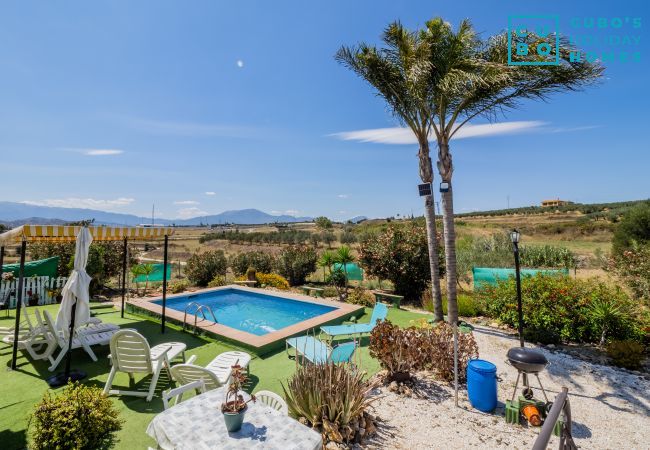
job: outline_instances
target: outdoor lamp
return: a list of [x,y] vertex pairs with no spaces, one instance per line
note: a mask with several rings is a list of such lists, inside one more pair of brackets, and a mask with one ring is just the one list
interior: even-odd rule
[[513,244],[518,244],[520,239],[520,233],[517,229],[513,229],[510,233],[510,237]]
[[450,188],[450,183],[444,181],[440,183],[440,192],[448,192]]

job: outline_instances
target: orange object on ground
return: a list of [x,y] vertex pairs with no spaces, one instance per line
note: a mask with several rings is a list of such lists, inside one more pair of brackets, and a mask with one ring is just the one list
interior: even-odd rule
[[537,407],[533,405],[527,405],[523,407],[522,412],[524,416],[532,426],[541,426],[542,420],[539,411]]

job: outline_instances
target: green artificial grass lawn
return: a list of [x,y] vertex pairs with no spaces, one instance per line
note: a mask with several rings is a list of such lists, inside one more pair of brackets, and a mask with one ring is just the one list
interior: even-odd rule
[[[27,448],[29,416],[34,406],[49,389],[45,379],[53,373],[48,371],[49,361],[32,361],[26,352],[19,352],[16,371],[10,370],[12,348],[2,343],[0,353],[0,449],[22,449]],[[187,344],[186,356],[197,355],[196,364],[205,365],[221,352],[237,348],[229,344],[183,332],[177,327],[170,324],[165,334],[161,334],[160,323],[138,315],[128,314],[122,319],[119,313],[110,307],[93,304],[93,314],[104,321],[118,324],[123,327],[135,328],[147,338],[151,346],[164,342],[179,341]],[[160,393],[173,386],[162,372],[156,391],[156,395],[150,403],[143,398],[124,396],[110,396],[119,411],[123,426],[117,437],[114,448],[127,449],[155,447],[155,443],[144,431],[153,417],[163,409]],[[264,389],[283,394],[281,383],[286,381],[294,371],[297,363],[282,350],[262,357],[255,356],[250,365],[250,379],[246,391],[253,392]],[[83,383],[103,388],[110,369],[107,357],[109,351],[108,346],[94,346],[98,360],[95,364],[81,348],[73,351],[72,367],[85,371],[88,375]],[[368,347],[368,337],[362,339],[362,346],[355,356],[358,365],[371,375],[379,371],[379,363],[369,356]],[[422,314],[390,308],[388,319],[400,326],[408,326],[411,320],[422,318]],[[115,379],[114,388],[129,388],[128,374],[118,373]],[[0,327],[11,327],[14,322],[13,310],[7,318],[4,311],[0,311]],[[136,390],[146,390],[151,376],[136,376]],[[55,316],[59,305],[40,306]],[[370,310],[366,307],[366,314],[359,322],[368,321]],[[59,371],[64,369],[65,359],[59,366]],[[52,391],[58,392],[61,388]]]

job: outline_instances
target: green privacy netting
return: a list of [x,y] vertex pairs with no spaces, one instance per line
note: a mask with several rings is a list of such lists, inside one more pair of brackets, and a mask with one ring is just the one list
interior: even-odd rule
[[[26,262],[24,268],[24,277],[39,276],[57,277],[57,269],[59,262],[59,257],[52,257],[50,258],[34,261]],[[7,264],[2,266],[2,272],[12,272],[17,279],[19,275],[19,263]]]
[[[474,284],[474,290],[480,289],[483,285],[495,285],[498,280],[506,279],[512,276],[515,276],[515,269],[507,268],[478,268],[476,267],[472,269]],[[553,275],[568,275],[569,273],[568,269],[521,269],[520,273],[522,277],[529,276],[534,276],[538,273]]]
[[337,270],[340,269],[346,271],[348,280],[353,281],[363,281],[363,272],[361,268],[357,264],[353,263],[347,263],[345,266],[345,270],[341,263],[335,263],[333,266],[333,270]]
[[[155,267],[153,271],[148,277],[148,282],[163,282],[163,268],[164,264],[151,264]],[[147,281],[147,275],[137,275],[132,281],[138,283],[143,283]],[[172,270],[172,264],[168,264],[167,269],[167,280],[171,280]]]

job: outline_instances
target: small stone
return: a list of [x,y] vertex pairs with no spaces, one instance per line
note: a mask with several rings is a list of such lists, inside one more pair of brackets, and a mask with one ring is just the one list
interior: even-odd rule
[[339,445],[335,442],[331,441],[327,443],[325,447],[326,450],[337,450],[339,449]]
[[359,428],[358,434],[361,438],[365,437],[366,433],[366,429],[364,428]]
[[547,348],[552,349],[554,349],[556,346],[553,344],[549,344],[548,343]]

